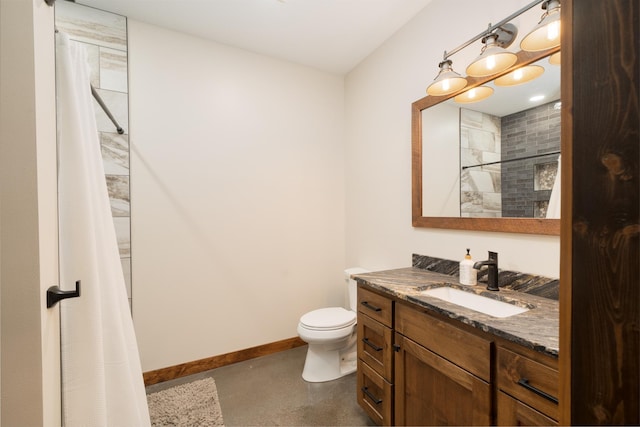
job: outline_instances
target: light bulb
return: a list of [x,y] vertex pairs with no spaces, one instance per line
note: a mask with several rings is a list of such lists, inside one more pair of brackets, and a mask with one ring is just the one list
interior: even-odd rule
[[495,56],[491,55],[493,56],[489,56],[486,61],[486,67],[488,70],[492,70],[494,69],[496,64],[495,57]]
[[556,21],[551,23],[547,26],[547,39],[550,40],[554,40],[559,37],[560,29],[560,21]]
[[468,75],[472,77],[482,77],[498,73],[511,67],[517,60],[517,56],[513,53],[506,50],[496,44],[497,34],[491,34],[482,39],[485,46],[481,49],[481,53],[466,69]]
[[458,103],[472,103],[477,102],[483,100],[492,95],[494,91],[493,88],[485,86],[479,86],[468,90],[454,97],[454,101]]
[[443,96],[457,91],[463,88],[467,85],[467,80],[454,71],[451,67],[452,61],[447,59],[446,59],[439,64],[440,71],[432,83],[427,87],[427,94],[433,96]]
[[561,20],[560,11],[560,4],[559,0],[548,0],[543,5],[543,9],[547,10],[542,16],[541,21],[522,40],[520,45],[523,50],[528,51],[541,51],[555,47],[560,44],[560,25]]
[[513,76],[514,80],[518,81],[522,79],[523,75],[523,72],[521,68],[514,70]]
[[536,65],[527,65],[519,68],[494,80],[494,84],[498,86],[512,86],[521,84],[532,80],[538,77],[544,73],[544,68],[540,66]]

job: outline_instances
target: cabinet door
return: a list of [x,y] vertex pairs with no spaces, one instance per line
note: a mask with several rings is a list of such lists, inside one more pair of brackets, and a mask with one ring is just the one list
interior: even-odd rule
[[400,334],[396,334],[396,344],[399,348],[395,361],[395,392],[394,425],[491,425],[491,389],[489,384],[459,367]]
[[558,426],[557,422],[523,403],[502,392],[498,392],[497,425],[502,426]]
[[427,313],[425,309],[419,309],[403,304],[396,304],[395,312],[396,316],[395,330],[406,337],[427,348],[485,381],[490,382],[491,378],[490,369],[491,341],[458,328]]

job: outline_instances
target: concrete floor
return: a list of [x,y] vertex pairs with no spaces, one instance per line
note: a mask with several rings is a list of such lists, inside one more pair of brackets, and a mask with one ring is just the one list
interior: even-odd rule
[[356,377],[355,373],[339,379],[323,383],[307,383],[301,377],[307,346],[297,348],[215,369],[209,371],[147,387],[148,394],[176,385],[208,377],[214,378],[216,384],[225,426],[371,426],[375,425],[359,406],[356,401]]

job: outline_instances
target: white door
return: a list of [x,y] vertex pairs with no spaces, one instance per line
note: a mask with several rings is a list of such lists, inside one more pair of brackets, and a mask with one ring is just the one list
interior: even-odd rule
[[46,291],[49,286],[58,284],[58,253],[57,208],[54,21],[53,10],[42,0],[1,0],[0,5],[0,123],[0,252],[1,400],[1,425],[29,425],[60,426],[60,389],[59,308],[46,309]]

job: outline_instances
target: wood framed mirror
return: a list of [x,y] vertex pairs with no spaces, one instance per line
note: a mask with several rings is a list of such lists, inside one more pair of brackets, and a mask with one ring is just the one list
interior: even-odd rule
[[[468,85],[461,91],[445,96],[427,96],[412,103],[412,223],[414,227],[519,233],[550,235],[560,235],[560,219],[543,217],[524,217],[520,211],[508,217],[502,215],[502,201],[506,197],[502,194],[501,171],[496,179],[495,167],[503,163],[524,161],[534,157],[546,157],[547,164],[555,162],[556,168],[559,151],[559,136],[556,142],[557,148],[542,147],[539,154],[531,156],[524,152],[515,158],[505,159],[500,148],[487,159],[484,154],[479,155],[486,160],[472,166],[465,166],[462,135],[465,131],[462,125],[463,109],[468,109],[472,115],[477,115],[480,108],[471,104],[461,104],[454,106],[453,97],[476,87],[486,85],[493,85],[494,80],[523,66],[546,61],[548,67],[548,57],[561,50],[559,46],[542,52],[531,52],[521,51],[517,53],[518,60],[512,67],[499,74],[480,78],[467,77]],[[493,169],[491,175],[486,175],[500,191],[484,198],[497,200],[498,209],[494,206],[483,212],[473,207],[465,209],[465,204],[469,203],[465,190],[469,190],[465,169],[488,170],[490,165]],[[433,130],[434,123],[444,123],[435,112],[437,107],[444,109],[448,103],[454,109],[453,116],[458,117],[456,130],[450,123],[448,128]],[[443,133],[453,133],[453,140],[458,139],[458,145],[449,144],[445,151],[439,150],[436,143]],[[443,189],[444,197],[430,199],[428,190],[437,188]],[[424,163],[429,157],[443,164],[447,161],[446,167],[436,164],[433,170]],[[559,65],[557,72],[557,98],[543,101],[547,103],[559,101]],[[490,116],[500,122],[502,112],[497,112],[495,116]],[[495,88],[507,92],[516,86]],[[521,108],[507,113],[516,115],[522,113]],[[557,134],[559,135],[559,121],[560,111],[558,110]],[[532,182],[526,185],[533,187],[533,172],[530,172]],[[452,178],[444,178],[445,173],[450,174]],[[442,168],[443,172],[435,172],[436,168]],[[535,208],[530,206],[526,209],[530,212]],[[537,214],[544,213],[544,207]],[[502,100],[506,95],[501,92]],[[432,120],[424,117],[437,118]],[[503,133],[498,129],[497,134]],[[513,97],[511,93],[506,97]],[[495,145],[502,145],[500,141]]]

